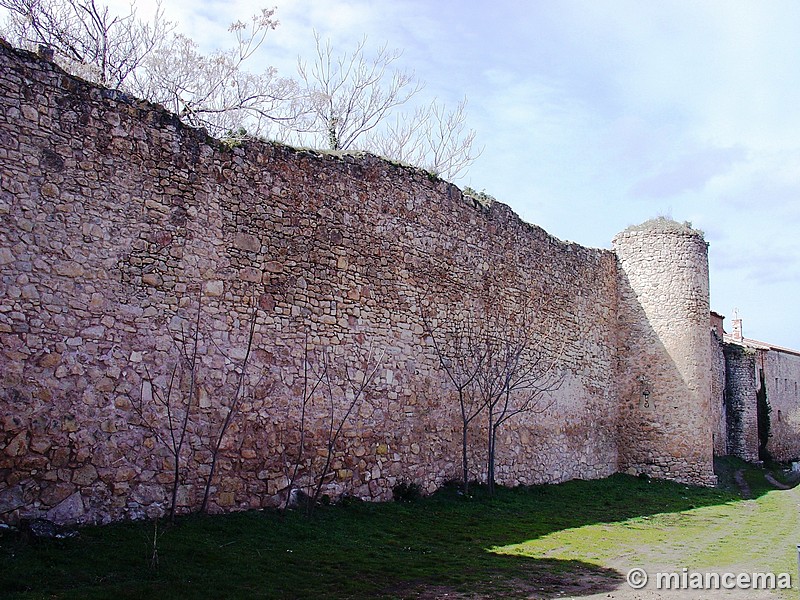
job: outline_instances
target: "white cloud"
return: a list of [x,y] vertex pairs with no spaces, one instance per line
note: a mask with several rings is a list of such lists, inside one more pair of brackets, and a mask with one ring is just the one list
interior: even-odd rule
[[740,161],[746,156],[742,148],[716,148],[710,147],[697,150],[683,155],[676,160],[670,161],[655,172],[636,182],[631,190],[632,195],[636,197],[663,198],[677,195],[687,191],[701,191],[712,178],[728,173],[736,162]]

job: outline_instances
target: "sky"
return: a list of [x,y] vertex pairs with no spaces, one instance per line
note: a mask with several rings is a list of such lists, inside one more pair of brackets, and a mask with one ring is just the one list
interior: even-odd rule
[[[366,35],[368,49],[384,44],[404,50],[398,65],[413,70],[426,85],[421,95],[454,105],[465,96],[468,100],[469,123],[483,152],[457,184],[487,192],[557,238],[608,249],[615,233],[656,216],[666,216],[703,230],[709,246],[711,309],[725,315],[727,332],[736,311],[743,320],[744,336],[800,350],[800,332],[794,303],[800,292],[800,56],[800,2],[637,0],[480,1],[462,0],[275,0],[280,23],[263,44],[257,60],[277,68],[280,75],[293,76],[298,56],[313,56],[315,30],[345,52]],[[207,51],[229,44],[228,24],[235,19],[245,20],[261,6],[248,0],[164,0],[165,14]],[[144,13],[155,0],[137,0]],[[129,0],[110,1],[125,8]]]

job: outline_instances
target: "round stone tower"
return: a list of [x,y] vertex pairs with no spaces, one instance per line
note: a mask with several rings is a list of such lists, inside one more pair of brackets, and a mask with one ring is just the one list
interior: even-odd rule
[[620,373],[620,426],[619,450],[620,470],[698,484],[714,485],[711,395],[711,368],[709,288],[707,246],[702,234],[688,225],[660,218],[627,229],[614,238],[613,245],[619,263]]

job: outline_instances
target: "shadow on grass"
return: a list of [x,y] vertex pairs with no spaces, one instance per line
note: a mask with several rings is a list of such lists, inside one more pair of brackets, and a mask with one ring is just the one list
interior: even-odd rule
[[407,581],[377,590],[374,597],[383,598],[436,599],[445,598],[539,598],[543,599],[580,596],[599,593],[611,593],[624,583],[624,576],[616,570],[575,560],[541,559],[491,555],[482,559],[488,562],[486,576],[469,581],[460,580],[449,585],[445,582],[432,583],[425,579]]
[[446,487],[430,497],[411,503],[357,503],[319,508],[311,519],[297,513],[251,512],[212,517],[184,516],[177,526],[164,530],[158,543],[159,567],[151,568],[153,522],[84,528],[79,539],[27,543],[6,533],[0,539],[0,593],[12,598],[351,598],[358,597],[381,598],[493,598],[577,596],[612,591],[623,583],[622,573],[586,562],[494,554],[488,549],[537,538],[560,530],[741,500],[735,489],[694,488],[674,483],[617,475],[601,480],[500,490],[493,499],[480,487],[467,499],[454,487]]
[[[757,498],[777,489],[786,489],[796,487],[800,481],[800,473],[795,472],[787,465],[775,462],[766,463],[763,467],[759,467],[734,457],[715,458],[715,472],[718,477],[718,487],[725,490],[737,492],[745,498]],[[770,476],[773,481],[769,480]]]

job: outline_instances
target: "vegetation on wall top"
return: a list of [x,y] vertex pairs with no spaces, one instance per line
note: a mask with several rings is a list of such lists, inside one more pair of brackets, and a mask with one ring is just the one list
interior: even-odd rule
[[676,233],[693,235],[703,237],[705,232],[693,227],[690,221],[679,222],[665,216],[658,216],[637,225],[632,225],[626,228],[623,233],[639,231],[655,231]]

